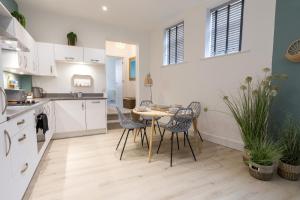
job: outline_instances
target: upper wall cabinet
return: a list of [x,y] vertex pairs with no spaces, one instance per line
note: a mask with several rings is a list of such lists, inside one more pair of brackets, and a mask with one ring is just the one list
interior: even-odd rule
[[86,48],[84,48],[84,63],[97,64],[105,64],[105,51],[102,49]]
[[70,62],[83,62],[83,48],[81,47],[70,46],[64,45],[55,44],[54,47],[55,56],[55,60],[59,61]]
[[39,71],[39,75],[46,76],[56,76],[56,66],[54,58],[54,45],[49,43],[41,43],[39,42],[35,44],[37,45],[38,63]]

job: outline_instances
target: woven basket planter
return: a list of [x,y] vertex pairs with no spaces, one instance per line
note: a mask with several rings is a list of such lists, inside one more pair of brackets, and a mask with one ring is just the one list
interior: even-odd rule
[[279,161],[278,170],[278,175],[285,179],[293,181],[297,181],[299,179],[300,175],[300,166],[296,166],[287,164],[281,161]]
[[257,179],[264,181],[268,181],[272,179],[274,171],[274,164],[271,166],[264,166],[251,162],[249,164],[249,171],[250,175]]
[[243,161],[246,166],[249,166],[250,154],[250,150],[246,148],[244,148],[243,157]]

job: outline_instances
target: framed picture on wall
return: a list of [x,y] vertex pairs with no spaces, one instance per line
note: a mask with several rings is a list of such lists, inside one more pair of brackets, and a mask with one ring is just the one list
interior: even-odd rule
[[136,57],[132,57],[130,58],[129,59],[129,80],[131,81],[135,81],[136,79]]

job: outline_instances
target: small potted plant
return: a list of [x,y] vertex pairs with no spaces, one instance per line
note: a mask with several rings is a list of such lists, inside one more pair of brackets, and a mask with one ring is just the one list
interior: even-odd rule
[[74,32],[70,32],[67,34],[68,44],[68,45],[73,46],[75,46],[77,42],[77,36]]
[[280,140],[280,144],[282,148],[282,156],[280,160],[279,161],[278,170],[278,174],[285,179],[295,181],[299,179],[300,175],[300,126],[296,122],[289,118],[288,119],[285,124],[283,131],[283,135],[281,139]]
[[17,19],[21,25],[25,28],[26,24],[26,20],[24,16],[25,15],[23,15],[17,11],[14,11],[10,14]]
[[273,143],[268,140],[260,141],[262,140],[258,140],[254,142],[253,141],[250,151],[249,171],[250,175],[257,179],[265,181],[268,181],[272,179],[274,173],[275,167],[275,163],[277,162],[281,155],[281,150],[277,145]]

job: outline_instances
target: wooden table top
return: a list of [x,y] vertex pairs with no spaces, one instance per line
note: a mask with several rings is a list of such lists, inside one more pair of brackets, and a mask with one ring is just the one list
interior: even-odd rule
[[164,111],[151,110],[143,112],[140,112],[135,109],[133,109],[133,113],[144,116],[155,117],[171,116],[175,115],[174,114]]

